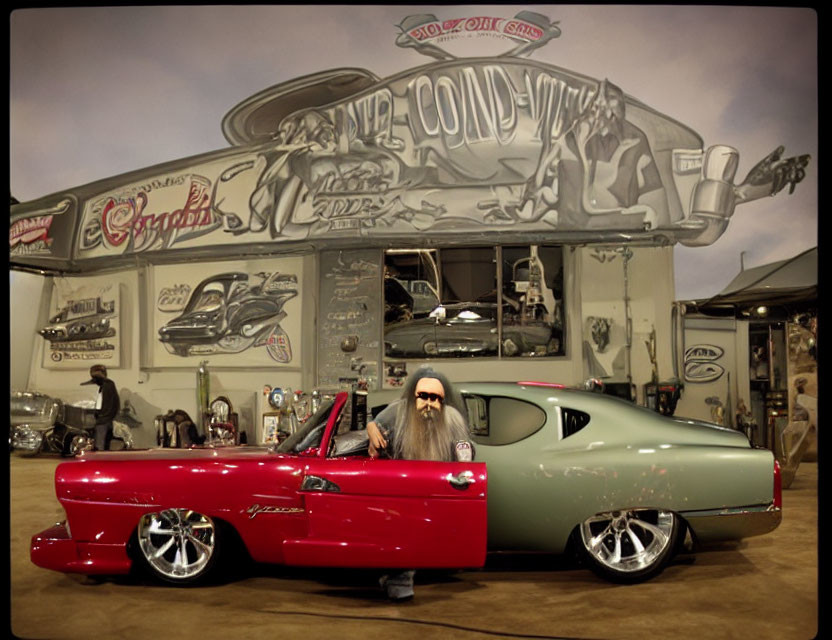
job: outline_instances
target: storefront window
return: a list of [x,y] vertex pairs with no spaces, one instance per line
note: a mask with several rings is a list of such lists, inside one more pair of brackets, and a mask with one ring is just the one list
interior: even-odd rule
[[417,358],[481,356],[520,357],[563,355],[563,275],[561,246],[513,246],[428,249],[393,249],[385,252],[385,357]]

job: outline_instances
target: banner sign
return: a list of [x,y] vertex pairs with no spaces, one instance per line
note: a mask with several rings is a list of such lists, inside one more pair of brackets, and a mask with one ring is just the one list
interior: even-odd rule
[[[531,22],[521,19],[522,12],[512,19],[489,16],[484,16],[461,18],[454,18],[440,21],[433,16],[415,16],[415,22],[422,22],[414,27],[409,28],[405,33],[410,37],[420,42],[430,41],[444,36],[488,33],[529,42],[535,42],[541,40],[546,33],[545,28]],[[561,35],[558,28],[556,34]]]

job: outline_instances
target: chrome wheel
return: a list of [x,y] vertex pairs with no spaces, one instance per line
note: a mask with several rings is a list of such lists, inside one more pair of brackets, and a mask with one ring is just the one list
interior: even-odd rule
[[94,449],[94,441],[92,438],[82,435],[74,435],[67,441],[65,455],[70,456],[75,456],[84,451],[90,451]]
[[211,518],[187,509],[169,509],[158,513],[146,514],[140,521],[137,532],[140,550],[147,564],[155,574],[167,581],[183,583],[198,580],[210,571],[216,558],[217,550],[217,538],[215,524]]
[[661,510],[633,509],[600,513],[585,520],[580,526],[580,539],[587,555],[596,567],[601,569],[602,576],[609,578],[621,578],[646,579],[660,572],[669,559],[674,549],[679,529],[678,517],[672,512]]

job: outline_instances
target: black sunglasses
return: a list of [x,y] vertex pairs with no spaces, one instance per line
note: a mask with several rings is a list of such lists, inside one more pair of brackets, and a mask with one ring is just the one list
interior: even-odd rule
[[438,401],[440,404],[444,402],[444,396],[434,393],[422,392],[417,392],[416,397],[423,400],[429,400],[433,402]]

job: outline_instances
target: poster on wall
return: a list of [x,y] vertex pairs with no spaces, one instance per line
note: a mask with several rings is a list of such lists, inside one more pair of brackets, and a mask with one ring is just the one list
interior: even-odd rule
[[298,349],[301,339],[301,319],[302,257],[213,263],[194,263],[155,267],[153,273],[152,308],[153,366],[196,366],[202,360],[209,359],[212,365],[238,367],[265,366],[300,366]]
[[79,282],[66,279],[57,280],[53,292],[49,318],[46,324],[37,330],[45,342],[43,366],[50,369],[86,369],[93,363],[100,362],[109,367],[120,367],[121,338],[120,315],[120,285],[98,278]]

